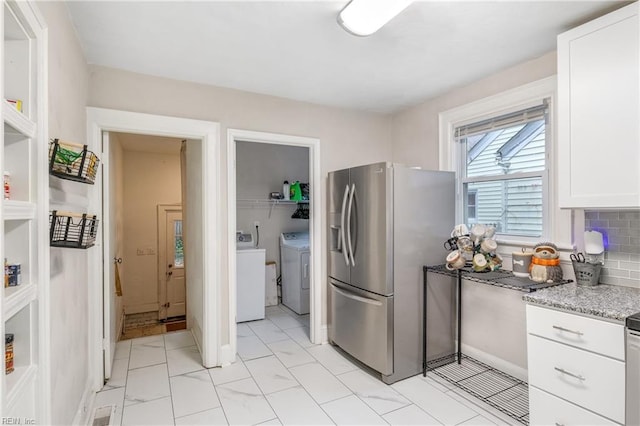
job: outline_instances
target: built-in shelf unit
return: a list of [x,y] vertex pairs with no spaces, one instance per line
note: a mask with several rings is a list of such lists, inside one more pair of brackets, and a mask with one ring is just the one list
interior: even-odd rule
[[13,265],[20,265],[20,283],[15,286],[4,286],[0,297],[1,331],[5,334],[13,334],[14,369],[10,374],[3,373],[0,382],[0,411],[3,419],[40,424],[50,424],[49,386],[49,287],[47,128],[47,34],[43,19],[32,1],[3,1],[1,23],[4,35],[2,51],[2,75],[0,80],[2,127],[2,143],[0,151],[0,166],[9,178],[9,199],[6,194],[0,205],[0,233],[2,237],[0,248],[0,258]]

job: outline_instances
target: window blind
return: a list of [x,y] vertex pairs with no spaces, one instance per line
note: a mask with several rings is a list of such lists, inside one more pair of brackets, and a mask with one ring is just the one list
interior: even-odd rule
[[454,133],[456,142],[465,138],[479,134],[483,134],[495,129],[499,129],[520,124],[524,124],[533,121],[545,118],[548,107],[546,99],[543,104],[534,106],[526,109],[485,120],[456,127]]

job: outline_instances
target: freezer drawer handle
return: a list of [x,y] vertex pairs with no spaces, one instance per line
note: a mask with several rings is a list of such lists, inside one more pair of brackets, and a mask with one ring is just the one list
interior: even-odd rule
[[630,350],[640,350],[640,334],[629,330],[627,332],[627,348]]
[[583,381],[587,380],[583,377],[583,376],[572,373],[569,372],[563,369],[558,367],[554,367],[555,370],[561,373],[580,380]]
[[362,297],[347,293],[334,286],[335,291],[336,291],[345,297],[362,302],[370,304],[376,306],[382,306],[382,302],[376,301],[378,300]]
[[565,425],[561,423],[555,422],[555,425],[558,426],[565,426]]
[[340,237],[342,249],[346,265],[349,266],[349,260],[347,248],[345,240],[345,234],[344,230],[345,228],[345,215],[347,202],[349,191],[349,187],[347,184],[345,187],[345,192],[343,198],[342,206],[341,211],[341,220]]
[[347,223],[347,243],[351,259],[351,263],[355,268],[355,261],[352,244],[351,237],[351,215],[354,197],[356,189],[355,185],[353,183],[351,193],[349,199],[349,205],[347,211],[348,222]]
[[581,331],[576,331],[564,328],[559,326],[553,325],[552,328],[562,331],[563,331],[575,334],[581,336],[585,333],[579,332]]

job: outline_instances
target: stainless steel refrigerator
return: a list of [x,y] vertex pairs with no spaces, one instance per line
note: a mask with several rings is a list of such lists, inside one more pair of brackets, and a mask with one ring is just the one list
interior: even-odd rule
[[378,373],[384,382],[391,383],[419,373],[422,369],[423,265],[443,264],[447,253],[442,245],[454,227],[455,193],[454,173],[422,170],[389,163],[377,163],[328,173],[330,227],[328,261],[329,267],[329,336],[330,342]]

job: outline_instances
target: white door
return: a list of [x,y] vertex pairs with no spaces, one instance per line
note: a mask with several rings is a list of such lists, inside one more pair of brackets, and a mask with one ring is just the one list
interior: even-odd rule
[[160,320],[186,315],[186,308],[185,255],[183,240],[183,222],[181,206],[177,205],[169,206],[161,204],[158,208],[158,235],[159,257],[158,272],[160,305],[159,316]]
[[166,303],[166,318],[181,316],[185,316],[186,311],[185,307],[186,301],[185,272],[182,217],[182,211],[168,211],[165,217],[165,222],[166,236],[164,244],[166,254],[165,263],[166,267],[164,284],[167,298]]
[[102,132],[102,140],[103,152],[108,152],[108,159],[102,163],[102,188],[103,194],[102,215],[102,238],[103,260],[102,264],[103,272],[103,342],[104,376],[105,380],[110,378],[118,335],[116,328],[116,316],[115,261],[121,257],[117,254],[116,235],[116,224],[114,219],[116,214],[115,185],[110,184],[110,179],[115,175],[113,168],[115,163],[112,151],[108,150],[109,132]]

